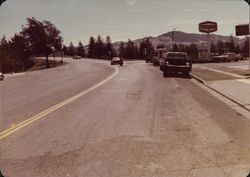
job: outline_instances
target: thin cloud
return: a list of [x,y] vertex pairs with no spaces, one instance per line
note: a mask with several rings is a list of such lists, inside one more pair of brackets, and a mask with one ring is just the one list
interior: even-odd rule
[[129,12],[149,12],[149,9],[143,9],[137,8],[139,9],[128,9]]
[[130,6],[134,6],[137,2],[137,0],[126,0],[127,4]]

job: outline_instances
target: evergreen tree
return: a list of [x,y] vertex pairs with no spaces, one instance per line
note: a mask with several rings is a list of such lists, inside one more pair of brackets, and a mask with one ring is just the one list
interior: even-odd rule
[[29,59],[30,54],[31,55],[30,51],[27,50],[27,44],[25,39],[24,36],[23,36],[19,34],[15,34],[13,38],[12,36],[10,43],[9,41],[9,46],[12,51],[13,55],[14,55],[24,64],[24,68],[30,68],[35,63]]
[[88,51],[88,57],[91,58],[95,58],[96,56],[95,50],[96,46],[96,42],[94,37],[92,35],[89,40]]
[[100,35],[97,37],[97,39],[95,49],[95,53],[97,58],[101,58],[104,54],[105,55],[104,51],[105,52],[104,44],[102,39]]
[[81,41],[80,40],[77,48],[77,55],[83,57],[85,57],[85,50]]
[[134,58],[133,57],[134,51],[134,43],[129,39],[126,47],[125,48],[125,58],[130,59]]
[[139,50],[137,46],[134,46],[132,50],[132,54],[131,58],[135,59],[139,58]]
[[143,58],[152,57],[152,56],[154,52],[154,48],[152,44],[149,39],[148,37],[147,39],[142,41],[139,46],[138,53],[138,57],[142,59]]
[[119,55],[124,58],[125,58],[125,53],[126,53],[124,44],[122,41],[120,44],[119,51]]
[[1,39],[0,43],[1,47],[6,47],[8,43],[8,41],[6,39],[5,33]]
[[154,52],[154,48],[152,44],[149,39],[150,38],[147,38],[146,43],[148,51],[148,55],[151,56],[152,56]]
[[112,42],[110,36],[107,36],[106,38],[105,45],[105,49],[104,53],[107,57],[108,55],[110,59],[112,57],[114,56],[114,50],[112,44]]
[[69,51],[67,46],[63,45],[63,48],[62,48],[64,55],[69,55]]
[[69,54],[70,56],[74,56],[76,54],[74,45],[72,41],[71,40],[68,50],[69,50]]

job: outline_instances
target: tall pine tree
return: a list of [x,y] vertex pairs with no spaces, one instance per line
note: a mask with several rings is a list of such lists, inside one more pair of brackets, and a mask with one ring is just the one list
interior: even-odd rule
[[125,47],[123,42],[120,43],[119,52],[119,56],[125,58]]
[[94,37],[92,35],[89,40],[88,51],[88,57],[91,58],[95,58],[96,56],[95,50],[96,46],[96,42]]
[[104,52],[106,56],[108,56],[110,58],[114,56],[114,48],[113,50],[112,42],[110,36],[108,36],[106,37],[105,46],[105,52]]
[[75,49],[73,42],[70,42],[69,49],[69,55],[72,56],[76,54]]
[[83,57],[85,57],[85,50],[81,41],[80,40],[77,48],[77,55]]
[[100,58],[104,56],[105,54],[104,42],[103,41],[100,35],[97,37],[97,39],[95,47],[95,53],[97,58]]

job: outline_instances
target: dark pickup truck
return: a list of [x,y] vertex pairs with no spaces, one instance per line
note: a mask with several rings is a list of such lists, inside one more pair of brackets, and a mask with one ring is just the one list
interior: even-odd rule
[[172,73],[181,73],[185,75],[185,76],[189,76],[189,74],[192,70],[192,65],[191,61],[188,60],[187,53],[181,52],[168,52],[165,56],[164,61],[163,72],[163,76],[166,77],[170,75]]

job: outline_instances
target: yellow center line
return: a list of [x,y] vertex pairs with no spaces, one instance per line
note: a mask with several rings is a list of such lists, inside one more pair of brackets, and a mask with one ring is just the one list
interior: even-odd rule
[[7,137],[21,129],[40,119],[44,118],[47,115],[55,111],[72,102],[89,93],[101,86],[103,85],[117,75],[119,71],[117,68],[117,67],[112,66],[115,70],[115,71],[113,74],[102,81],[91,87],[72,97],[66,100],[61,102],[56,105],[49,108],[43,111],[36,115],[29,118],[24,121],[17,124],[8,129],[3,131],[4,132],[0,132],[0,140],[1,140]]

